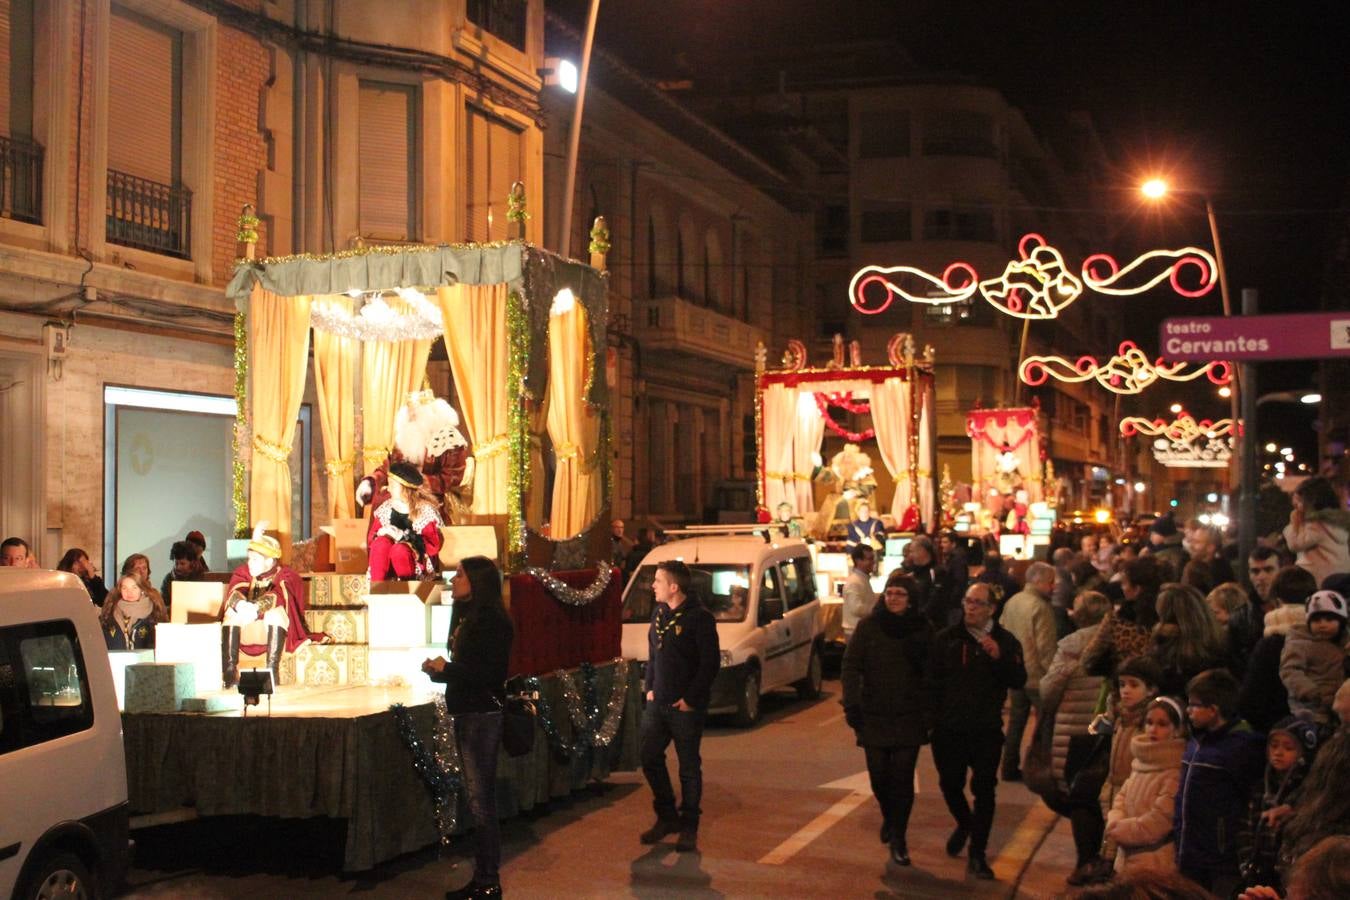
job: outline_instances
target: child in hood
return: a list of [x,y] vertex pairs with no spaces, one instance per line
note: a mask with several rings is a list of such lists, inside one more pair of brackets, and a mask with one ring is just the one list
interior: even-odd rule
[[1280,674],[1288,693],[1290,710],[1295,714],[1306,711],[1320,724],[1330,724],[1332,700],[1345,677],[1346,654],[1347,606],[1345,598],[1335,591],[1323,590],[1310,595],[1306,603],[1306,625],[1291,629],[1281,655]]
[[1131,774],[1118,792],[1107,818],[1106,835],[1118,848],[1115,865],[1116,871],[1129,872],[1141,869],[1175,870],[1175,848],[1172,831],[1181,760],[1186,744],[1181,703],[1170,697],[1158,697],[1149,704],[1145,713],[1143,731],[1131,738],[1130,747],[1133,757]]
[[1309,718],[1291,717],[1283,720],[1271,729],[1267,739],[1267,765],[1264,778],[1253,793],[1244,830],[1238,836],[1238,855],[1243,888],[1264,885],[1284,893],[1279,869],[1283,826],[1298,806],[1302,787],[1321,739],[1320,731]]

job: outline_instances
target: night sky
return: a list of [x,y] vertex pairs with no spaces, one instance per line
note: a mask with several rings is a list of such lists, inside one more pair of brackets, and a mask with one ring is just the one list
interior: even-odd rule
[[[1262,312],[1305,311],[1323,306],[1328,248],[1350,225],[1350,62],[1345,43],[1350,20],[1340,4],[1132,3],[810,2],[802,0],[602,0],[596,42],[653,79],[692,78],[696,89],[718,71],[734,78],[761,57],[816,43],[886,37],[899,42],[920,70],[955,73],[999,89],[1036,124],[1039,116],[1083,109],[1091,115],[1113,164],[1105,194],[1119,198],[1115,209],[1103,211],[1123,246],[1158,246],[1177,241],[1210,245],[1202,203],[1176,195],[1165,208],[1146,204],[1134,189],[1146,174],[1163,173],[1173,184],[1206,190],[1214,201],[1235,308],[1243,287],[1257,288]],[[1313,365],[1299,363],[1261,366],[1262,392],[1309,386]],[[1152,347],[1164,307],[1143,300],[1130,319],[1146,329],[1139,343]],[[548,6],[579,25],[584,21],[586,0],[565,0]],[[1267,408],[1275,423],[1294,413],[1285,428],[1308,428],[1306,411]],[[1187,312],[1218,314],[1218,298],[1198,301]],[[1343,287],[1326,306],[1350,309]]]

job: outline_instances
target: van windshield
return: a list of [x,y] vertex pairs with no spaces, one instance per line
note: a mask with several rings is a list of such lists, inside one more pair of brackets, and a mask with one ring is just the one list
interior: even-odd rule
[[[738,622],[744,620],[747,612],[750,577],[750,566],[740,564],[701,564],[690,567],[693,578],[691,595],[699,597],[719,622]],[[623,604],[623,623],[645,623],[651,620],[655,605],[652,584],[656,569],[656,565],[644,565],[636,573],[628,588]]]

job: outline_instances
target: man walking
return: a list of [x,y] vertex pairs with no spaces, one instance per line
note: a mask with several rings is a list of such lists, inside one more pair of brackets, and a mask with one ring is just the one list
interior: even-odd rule
[[1010,782],[1021,781],[1021,745],[1031,708],[1040,709],[1039,684],[1054,658],[1058,639],[1054,613],[1050,598],[1057,578],[1055,568],[1049,564],[1037,561],[1028,568],[1025,588],[1008,600],[999,622],[1021,644],[1026,670],[1026,688],[1016,687],[1012,692],[1008,729],[1002,764],[1002,780]]
[[[989,586],[978,583],[970,585],[964,596],[962,620],[937,634],[926,673],[927,696],[934,727],[931,745],[943,797],[957,824],[946,845],[948,855],[957,856],[969,839],[968,874],[985,881],[995,878],[985,855],[994,816],[998,765],[1003,746],[1002,709],[1009,689],[1021,688],[1028,680],[1020,645],[1009,632],[993,621],[995,605]],[[968,769],[971,773],[970,785],[974,803],[973,812],[964,794]]]
[[872,612],[876,602],[876,595],[870,582],[875,566],[875,551],[869,544],[857,544],[850,551],[850,557],[853,565],[843,587],[841,616],[842,628],[845,641],[850,639],[859,621]]
[[[720,664],[720,650],[714,617],[698,599],[690,596],[691,572],[681,561],[663,561],[657,565],[652,588],[657,605],[649,631],[649,659],[646,674],[646,704],[640,725],[640,755],[644,774],[652,791],[656,823],[639,837],[643,844],[655,844],[667,835],[678,832],[677,850],[685,852],[696,850],[702,788],[700,746],[712,684]],[[674,741],[681,786],[681,802],[678,810],[666,763],[666,748]]]

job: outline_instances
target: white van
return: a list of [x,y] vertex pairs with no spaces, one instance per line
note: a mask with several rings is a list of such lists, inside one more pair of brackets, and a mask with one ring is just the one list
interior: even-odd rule
[[761,693],[793,686],[804,699],[818,697],[822,680],[822,626],[811,557],[806,542],[796,538],[768,541],[758,536],[707,535],[669,542],[651,550],[631,579],[624,594],[622,656],[646,662],[648,655],[648,631],[654,608],[652,584],[657,562],[680,559],[690,567],[694,580],[692,591],[698,594],[716,617],[722,664],[712,690],[709,713],[735,713],[738,724],[750,726],[759,718]]
[[106,646],[98,621],[98,613],[78,578],[69,573],[0,567],[0,810],[0,897],[25,899],[54,896],[91,897],[112,896],[121,884],[129,861],[127,785],[121,723]]

